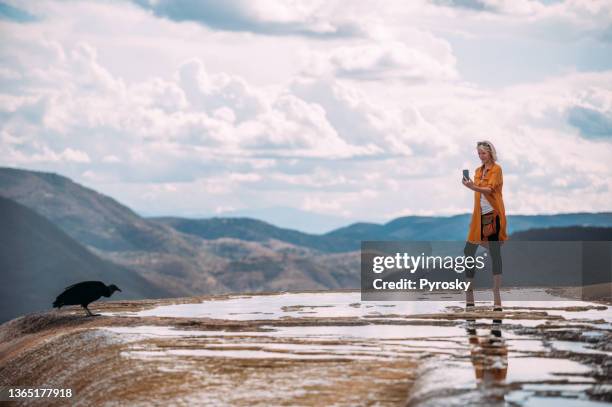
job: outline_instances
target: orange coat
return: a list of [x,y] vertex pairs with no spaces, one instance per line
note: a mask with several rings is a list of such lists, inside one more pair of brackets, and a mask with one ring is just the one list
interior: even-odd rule
[[[506,232],[506,219],[505,210],[502,193],[503,181],[503,175],[501,166],[495,162],[492,167],[487,172],[485,178],[481,180],[481,175],[484,168],[484,164],[476,169],[474,179],[474,185],[482,187],[489,187],[493,191],[489,194],[484,195],[500,218],[500,223],[499,240],[502,241],[509,239]],[[474,207],[467,240],[472,243],[482,243],[481,228],[481,221],[480,192],[474,191]]]

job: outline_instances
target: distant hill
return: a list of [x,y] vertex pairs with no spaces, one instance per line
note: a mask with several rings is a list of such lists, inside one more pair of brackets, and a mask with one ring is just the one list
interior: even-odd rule
[[50,222],[35,212],[11,200],[0,197],[0,265],[0,271],[2,279],[0,286],[0,323],[25,313],[51,308],[51,304],[57,295],[68,285],[85,280],[99,280],[117,285],[123,290],[116,297],[122,299],[155,298],[167,296],[167,291],[155,286],[134,272],[99,258],[79,244]]
[[[440,241],[444,240],[453,241],[460,241],[466,239],[471,213],[446,217],[407,216],[395,219],[385,224],[363,223],[358,223],[332,231],[323,236],[329,237],[342,237],[346,239],[361,240],[391,240]],[[602,213],[580,213],[545,215],[508,215],[507,220],[509,234],[529,229],[569,226],[589,226],[612,227],[612,212],[604,212]]]
[[130,209],[111,198],[76,183],[65,177],[56,174],[8,168],[0,168],[0,195],[14,200],[34,210],[60,227],[81,243],[104,251],[151,251],[162,250],[177,253],[189,252],[190,246],[174,230],[155,223],[149,222],[139,216]]
[[555,227],[535,229],[531,229],[515,233],[510,236],[512,240],[527,241],[612,241],[612,227],[593,227],[571,226],[569,227]]
[[[288,207],[278,206],[273,207],[236,210],[218,213],[214,216],[221,218],[247,218],[256,219],[284,228],[294,229],[311,234],[322,234],[343,226],[349,223],[347,219],[339,216],[316,213]],[[212,216],[188,216],[188,218],[209,218]]]
[[[333,253],[359,250],[361,240],[449,241],[463,241],[466,237],[471,215],[464,214],[446,217],[408,216],[395,219],[385,224],[367,223],[357,223],[320,235],[309,234],[289,229],[280,228],[258,220],[246,218],[225,218],[191,219],[173,217],[153,218],[158,222],[176,229],[181,232],[205,239],[214,239],[222,237],[229,237],[252,241],[262,241],[273,239],[326,252]],[[542,215],[508,215],[508,229],[510,233],[536,228],[542,228],[554,226],[587,226],[592,225],[612,227],[612,213],[578,213],[574,214]]]
[[318,235],[305,233],[290,229],[280,228],[260,220],[248,218],[223,218],[217,217],[206,219],[190,219],[174,217],[151,218],[151,219],[187,234],[194,235],[207,240],[225,237],[251,241],[262,242],[272,239],[325,252],[344,252],[359,249],[359,245],[353,238],[349,237],[330,235]]

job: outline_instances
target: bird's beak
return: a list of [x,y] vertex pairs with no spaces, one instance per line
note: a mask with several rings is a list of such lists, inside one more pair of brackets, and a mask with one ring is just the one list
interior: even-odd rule
[[117,290],[121,292],[123,291],[117,287]]

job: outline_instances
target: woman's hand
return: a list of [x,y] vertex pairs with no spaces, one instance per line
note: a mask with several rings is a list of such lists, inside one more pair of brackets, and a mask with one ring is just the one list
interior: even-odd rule
[[490,194],[493,190],[489,187],[476,186],[472,180],[464,180],[466,179],[462,180],[463,185],[472,190],[478,192],[486,194]]
[[468,180],[464,179],[462,181],[463,185],[472,190],[475,190],[475,185],[472,180]]

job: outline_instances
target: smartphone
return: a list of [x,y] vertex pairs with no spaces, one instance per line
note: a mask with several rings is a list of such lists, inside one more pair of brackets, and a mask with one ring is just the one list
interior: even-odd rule
[[469,171],[468,169],[464,169],[463,172],[463,179],[465,180],[469,180]]

